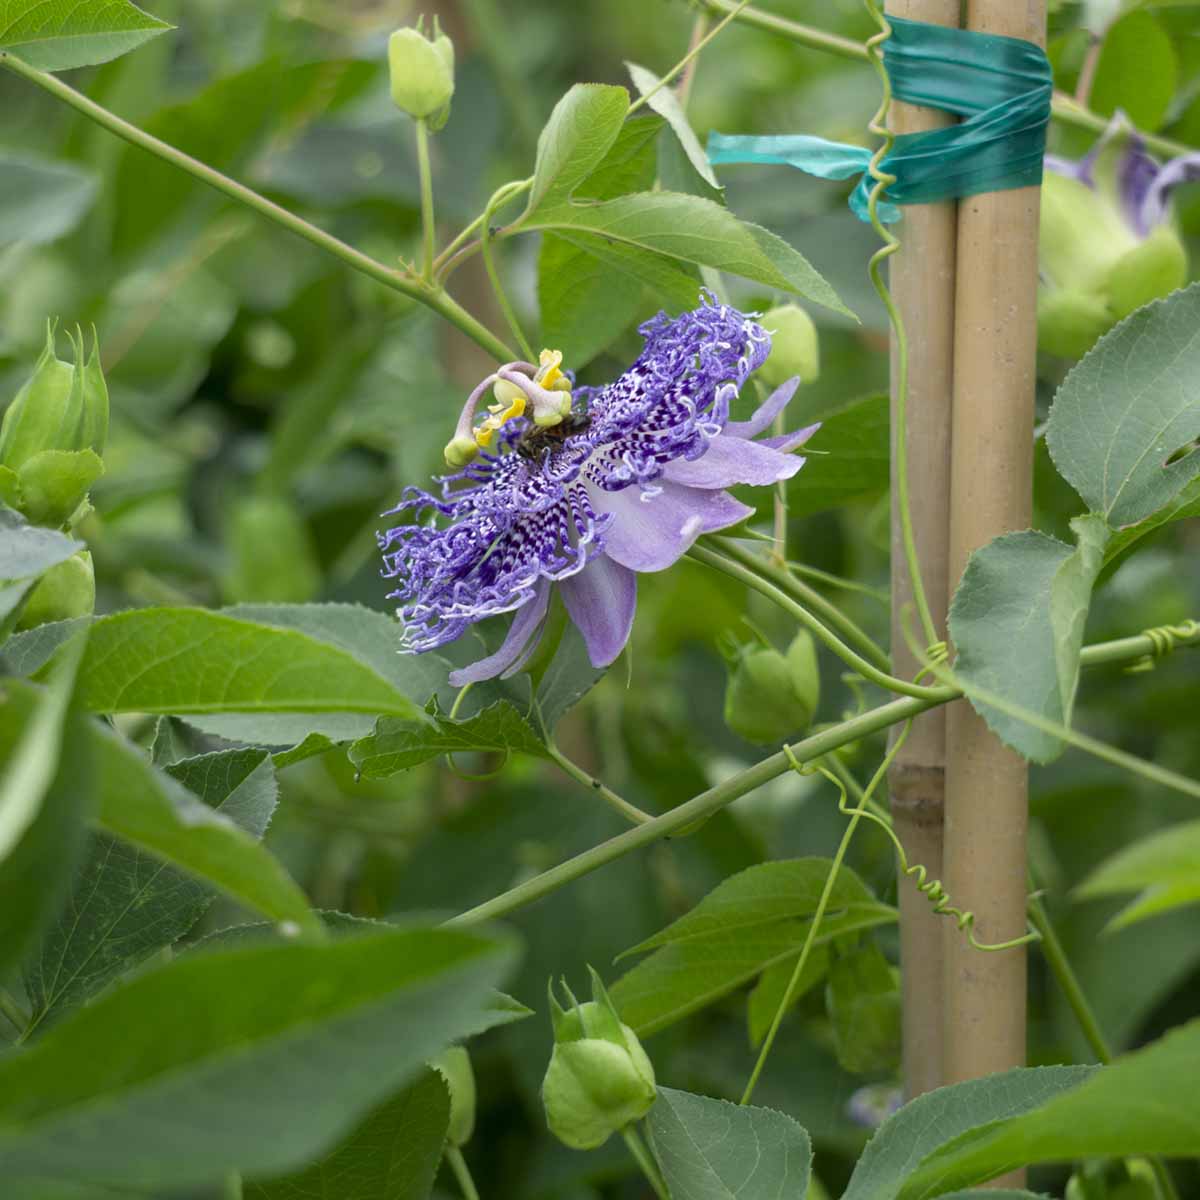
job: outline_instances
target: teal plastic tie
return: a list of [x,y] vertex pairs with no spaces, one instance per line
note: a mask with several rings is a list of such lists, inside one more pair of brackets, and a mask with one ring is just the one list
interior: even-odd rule
[[[890,17],[891,35],[883,45],[883,56],[896,99],[956,114],[961,122],[938,130],[898,135],[880,168],[896,178],[878,207],[880,218],[890,222],[900,218],[896,204],[920,204],[1040,184],[1053,87],[1051,65],[1042,49],[1029,41]],[[712,164],[761,163],[788,165],[825,180],[861,177],[849,203],[860,220],[869,221],[868,198],[874,182],[867,173],[873,151],[807,135],[733,136],[712,133],[707,151]]]

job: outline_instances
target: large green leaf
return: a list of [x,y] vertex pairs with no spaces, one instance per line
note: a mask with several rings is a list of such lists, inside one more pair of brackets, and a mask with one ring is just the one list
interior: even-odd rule
[[444,1046],[487,1026],[491,990],[514,960],[514,946],[506,940],[456,930],[383,927],[322,944],[256,944],[190,953],[159,969],[138,976],[67,1019],[23,1053],[0,1061],[0,1170],[8,1178],[21,1174],[160,1188],[217,1184],[233,1169],[253,1178],[292,1171],[327,1149]]
[[348,755],[362,775],[368,778],[385,778],[439,756],[472,751],[514,752],[547,758],[545,744],[518,710],[507,701],[499,701],[464,721],[454,721],[438,716],[433,725],[390,718],[382,718],[373,733],[353,744]]
[[1112,919],[1107,928],[1114,931],[1140,920],[1200,901],[1200,820],[1167,827],[1123,849],[1102,863],[1084,881],[1075,892],[1076,898],[1085,899],[1137,891],[1142,893]]
[[1165,507],[1200,471],[1200,451],[1187,449],[1200,434],[1200,391],[1195,384],[1200,371],[1200,283],[1141,308],[1111,331],[1071,370],[1057,393],[1048,421],[1047,444],[1056,467],[1094,512],[1102,514],[1114,529],[1134,525]]
[[172,27],[141,10],[127,0],[0,0],[0,51],[9,51],[31,65],[47,71],[58,71],[102,63],[133,49]]
[[1091,109],[1108,117],[1121,109],[1138,129],[1152,131],[1161,127],[1176,91],[1179,63],[1171,38],[1160,23],[1148,12],[1136,11],[1127,14],[1112,24],[1104,35],[1087,103]]
[[917,1200],[987,1180],[1019,1166],[1097,1156],[1167,1155],[1194,1156],[1200,1146],[1200,1107],[1196,1103],[1196,1081],[1200,1076],[1200,1021],[1192,1021],[1145,1048],[1092,1072],[1079,1086],[1044,1101],[1033,1110],[972,1129],[927,1157],[899,1194],[906,1200]]
[[19,241],[38,243],[51,241],[73,230],[93,203],[97,189],[97,177],[74,164],[35,157],[6,150],[0,152],[0,244]]
[[92,721],[88,726],[100,788],[99,824],[101,829],[197,877],[266,916],[312,930],[320,926],[298,887],[275,857],[226,815],[212,810],[173,778],[153,767],[144,754],[106,727]]
[[922,1160],[967,1131],[988,1127],[1007,1118],[1034,1110],[1059,1094],[1079,1086],[1093,1075],[1095,1068],[1084,1067],[1023,1068],[938,1089],[914,1099],[885,1121],[866,1147],[855,1168],[842,1200],[895,1200]]
[[625,65],[635,86],[643,97],[648,97],[647,104],[666,121],[696,173],[710,188],[719,193],[723,189],[713,172],[706,152],[701,145],[673,88],[663,85],[662,80],[652,72],[636,63],[627,61]]
[[901,999],[897,977],[875,940],[868,940],[863,945],[835,954],[826,991],[827,1006],[834,1035],[838,1061],[845,1070],[858,1074],[872,1074],[899,1067],[901,1048]]
[[345,647],[311,633],[237,615],[200,609],[162,608],[130,611],[95,620],[81,672],[80,700],[93,711],[186,714],[261,712],[272,713],[319,713],[333,711],[397,715],[420,720],[420,709],[392,682]]
[[81,850],[94,797],[94,782],[87,745],[80,745],[81,721],[69,714],[81,647],[75,643],[45,690],[8,688],[0,712],[0,876],[0,969],[6,969],[21,955],[40,930],[53,919],[64,900]]
[[[1060,725],[1069,725],[1078,683],[1080,653],[1093,584],[1102,566],[1108,531],[1102,518],[1092,514],[1071,521],[1078,543],[1075,549],[1035,530],[1003,535],[972,554],[950,608],[949,627],[958,655],[954,669],[970,698],[971,684]],[[999,738],[1035,762],[1048,762],[1062,753],[1066,744],[1060,737],[1027,724],[1014,715],[972,697],[972,703]]]
[[889,400],[887,394],[873,394],[858,399],[831,415],[822,418],[820,427],[805,444],[803,452],[806,460],[803,468],[787,482],[788,510],[792,516],[802,516],[839,506],[853,500],[880,496],[888,490],[890,475],[890,432]]
[[450,1115],[449,1091],[439,1074],[425,1069],[414,1082],[376,1108],[330,1154],[295,1175],[246,1185],[245,1192],[249,1200],[425,1200],[429,1196],[444,1146]]
[[[50,1022],[162,947],[171,945],[191,929],[208,908],[216,892],[202,880],[170,866],[160,858],[117,837],[95,833],[66,909],[49,929],[36,955],[26,967],[26,990],[32,1006],[34,1025]],[[200,756],[166,767],[166,773],[255,838],[262,838],[274,810],[278,791],[271,760],[264,750],[238,750]]]
[[803,1199],[807,1195],[813,1150],[807,1132],[791,1117],[770,1109],[740,1105],[660,1087],[656,1101],[647,1118],[652,1147],[673,1200],[757,1200],[768,1197]]
[[[761,864],[741,872],[724,881],[685,916],[627,953],[654,951],[609,988],[624,1021],[641,1033],[652,1033],[709,1004],[782,963],[794,964],[828,875],[829,859],[810,858]],[[817,938],[819,946],[840,935],[895,921],[896,910],[876,900],[852,870],[841,869]]]

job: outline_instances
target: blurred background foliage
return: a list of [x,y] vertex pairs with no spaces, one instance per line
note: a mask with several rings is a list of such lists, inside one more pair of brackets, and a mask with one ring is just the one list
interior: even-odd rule
[[[148,604],[342,600],[388,609],[373,534],[402,488],[435,472],[463,394],[488,368],[481,352],[425,312],[98,129],[15,78],[0,72],[0,398],[13,396],[43,343],[47,316],[97,328],[112,396],[111,445],[84,534],[97,564],[98,612]],[[460,64],[453,116],[434,144],[439,219],[452,232],[476,215],[498,183],[528,174],[537,132],[559,95],[576,80],[626,83],[626,58],[663,72],[686,48],[696,13],[682,0],[441,0],[160,0],[151,8],[179,31],[71,82],[123,116],[253,185],[386,262],[416,255],[420,214],[411,130],[389,101],[384,59],[387,33],[425,10],[454,35]],[[360,781],[337,752],[282,770],[282,802],[268,841],[320,906],[368,915],[461,910],[620,830],[620,821],[550,765],[523,760],[482,781],[433,764],[383,782]],[[792,240],[862,317],[861,326],[821,312],[822,375],[792,405],[798,424],[847,411],[827,426],[821,490],[806,470],[793,481],[790,552],[804,564],[854,581],[853,588],[819,584],[876,637],[887,638],[887,334],[864,272],[873,237],[845,208],[845,189],[766,167],[727,171],[729,206]],[[789,636],[778,615],[733,583],[691,563],[644,579],[632,651],[560,728],[564,749],[636,804],[662,812],[761,755],[722,723],[725,667],[715,645],[724,633],[748,640],[743,612],[780,646]],[[1200,1011],[1200,917],[1193,907],[1102,937],[1117,902],[1071,902],[1070,889],[1116,848],[1189,815],[1186,802],[1076,753],[1034,774],[1032,859],[1066,943],[1111,1038],[1125,1049]],[[768,858],[830,854],[842,827],[829,785],[792,776],[747,797],[694,833],[608,867],[514,918],[529,947],[512,994],[540,1010],[550,974],[582,987],[586,962],[613,978],[613,957],[682,913],[728,874]],[[549,1024],[540,1018],[494,1032],[475,1044],[482,1110],[469,1155],[490,1200],[578,1200],[640,1193],[619,1148],[580,1156],[545,1136],[536,1091],[549,1053]],[[878,97],[871,70],[735,25],[700,60],[689,109],[698,132],[805,132],[859,142]],[[1200,16],[1195,5],[1140,5],[1111,32],[1092,89],[1097,111],[1125,108],[1144,126],[1200,146]],[[886,1062],[858,1075],[839,1064],[821,995],[808,994],[770,1061],[757,1102],[786,1109],[814,1135],[820,1176],[837,1188],[868,1135],[848,1103],[860,1086],[893,1079]],[[1193,777],[1200,775],[1195,661],[1183,654],[1132,680],[1113,667],[1086,674],[1078,717],[1081,728]],[[1094,603],[1089,641],[1193,616],[1200,605],[1200,531],[1195,520],[1168,526],[1109,574]],[[735,996],[649,1039],[661,1082],[710,1094],[737,1095],[750,1065],[744,996]],[[1032,1062],[1088,1057],[1068,1012],[1032,955]],[[611,377],[637,353],[635,325],[658,305],[618,279],[606,315],[616,321],[605,349],[580,368],[589,383]],[[860,40],[873,31],[857,0],[771,0],[769,10]],[[1060,88],[1074,90],[1087,51],[1086,6],[1058,4],[1050,43]],[[502,245],[502,266],[528,329],[538,329],[537,238]],[[1061,536],[1080,506],[1037,443],[1037,526]],[[895,896],[890,850],[868,828],[854,842],[851,865],[884,897]],[[478,258],[453,278],[457,298],[500,326]],[[821,721],[856,707],[833,662],[825,657]],[[1200,187],[1180,194],[1179,210],[1193,249],[1200,230]],[[52,199],[32,205],[21,178],[55,175]],[[1055,150],[1078,156],[1092,135],[1055,128]],[[1044,409],[1067,364],[1046,358],[1039,401]],[[780,299],[737,284],[732,297],[746,307],[766,307]],[[883,747],[871,744],[847,756],[861,776]],[[466,759],[457,765],[475,776],[497,764]]]

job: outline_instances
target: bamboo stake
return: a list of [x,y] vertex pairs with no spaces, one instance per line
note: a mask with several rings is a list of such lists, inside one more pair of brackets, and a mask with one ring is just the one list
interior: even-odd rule
[[[951,588],[960,576],[970,552],[1003,532],[1028,527],[1031,515],[1039,188],[1022,188],[966,198],[959,205],[950,538]],[[979,939],[994,943],[1019,936],[1025,931],[1028,771],[1022,759],[1002,746],[965,702],[947,709],[945,882],[955,904],[976,913]],[[948,1084],[1024,1064],[1026,1031],[1026,960],[1024,948],[985,954],[972,950],[953,928],[945,938],[946,1041],[944,1065]],[[968,0],[968,28],[1045,43],[1046,0]]]
[[[909,393],[907,403],[909,500],[916,545],[932,614],[939,629],[944,629],[946,609],[957,219],[957,204],[946,203],[904,207],[900,249],[889,261],[889,285],[902,315],[909,342]],[[903,990],[903,1076],[907,1099],[942,1085],[944,924],[911,877],[902,877],[899,886],[900,930]],[[910,863],[923,863],[933,878],[941,876],[945,746],[945,711],[939,708],[918,716],[888,775],[890,805],[896,831]],[[920,668],[904,637],[903,623],[914,599],[903,547],[896,482],[893,471],[891,554],[892,570],[892,651],[895,673],[910,679]],[[959,26],[961,0],[889,0],[887,14],[939,25]],[[918,132],[947,125],[954,119],[941,111],[895,101],[890,111],[896,133]],[[897,403],[895,347],[893,335],[893,414]],[[893,415],[892,461],[899,452]]]

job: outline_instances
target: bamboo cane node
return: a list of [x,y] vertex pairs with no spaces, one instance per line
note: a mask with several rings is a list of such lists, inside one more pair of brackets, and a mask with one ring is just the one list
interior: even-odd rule
[[945,771],[943,765],[899,762],[894,765],[888,776],[889,803],[893,816],[919,828],[940,828],[943,822],[944,808],[944,787]]

